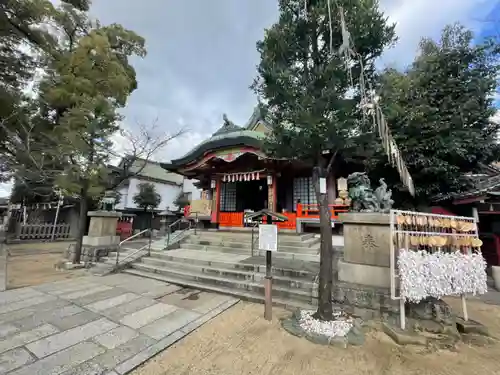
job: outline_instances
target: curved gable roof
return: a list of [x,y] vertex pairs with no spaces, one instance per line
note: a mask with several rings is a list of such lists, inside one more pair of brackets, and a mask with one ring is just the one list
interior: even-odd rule
[[214,133],[215,135],[204,141],[197,146],[182,157],[171,161],[171,165],[178,166],[191,162],[204,155],[207,151],[241,145],[261,148],[266,135],[260,132],[248,130],[241,130],[224,133]]
[[258,105],[254,110],[250,118],[244,128],[236,125],[227,119],[226,115],[224,115],[224,124],[206,140],[196,146],[182,157],[172,160],[170,164],[177,167],[191,162],[204,155],[207,151],[236,146],[248,146],[261,148],[266,135],[259,131],[254,130],[259,122],[263,122],[260,108]]

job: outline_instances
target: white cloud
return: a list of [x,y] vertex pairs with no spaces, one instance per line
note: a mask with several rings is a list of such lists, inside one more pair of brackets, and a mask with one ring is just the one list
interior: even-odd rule
[[498,111],[497,111],[495,115],[491,117],[491,121],[495,123],[500,124],[500,110]]
[[0,198],[9,197],[10,197],[11,192],[13,184],[12,182],[9,182],[5,183],[0,183]]
[[487,25],[481,21],[486,19],[496,4],[491,0],[443,0],[439,1],[431,0],[381,0],[381,6],[391,21],[396,23],[396,33],[399,39],[396,46],[385,53],[382,59],[382,63],[403,66],[411,62],[417,51],[419,42],[422,37],[438,38],[444,26],[452,23],[459,22],[476,31]]
[[[387,50],[379,61],[380,66],[393,65],[400,67],[404,67],[412,61],[417,51],[419,43],[422,37],[438,38],[443,28],[448,24],[460,22],[478,32],[485,24],[480,21],[485,20],[495,5],[492,0],[444,0],[440,1],[430,0],[381,0],[381,6],[391,22],[396,23],[396,32],[398,39],[396,46]],[[191,112],[195,111],[207,114],[213,124],[213,115],[218,115],[231,109],[224,108],[224,104],[228,103],[227,98],[198,98],[198,102],[186,91],[180,90],[178,94],[179,105]],[[204,141],[216,128],[207,129],[206,134],[192,133],[187,137],[180,138],[172,142],[161,155],[168,155],[168,159],[180,157],[196,145],[195,140]],[[236,119],[236,124],[244,124],[247,118]],[[248,108],[248,114],[250,115],[252,108]],[[247,47],[254,48],[254,44]],[[214,122],[219,124],[221,120]]]

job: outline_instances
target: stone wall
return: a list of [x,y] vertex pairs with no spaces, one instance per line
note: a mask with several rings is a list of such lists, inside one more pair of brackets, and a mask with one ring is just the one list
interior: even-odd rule
[[344,262],[344,250],[341,248],[334,248],[334,257],[333,278],[334,282],[332,294],[333,304],[343,308],[343,310],[365,319],[382,318],[399,314],[399,301],[390,299],[390,288],[379,287],[371,285],[352,283],[339,280],[339,263]]

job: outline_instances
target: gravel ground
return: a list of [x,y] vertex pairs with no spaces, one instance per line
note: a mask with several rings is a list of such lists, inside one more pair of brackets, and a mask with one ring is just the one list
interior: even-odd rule
[[[500,363],[498,359],[500,344],[487,347],[471,347],[461,343],[456,351],[430,351],[422,347],[400,347],[381,332],[375,331],[368,333],[366,343],[361,347],[352,347],[345,349],[316,345],[305,340],[290,335],[281,328],[279,318],[288,317],[290,313],[280,309],[275,309],[273,323],[263,320],[263,305],[240,302],[236,305],[133,372],[133,375],[280,375],[332,375],[468,375],[474,373],[488,375],[500,374]],[[481,302],[471,301],[468,306],[471,317],[487,325],[491,333],[500,338],[500,307],[485,304]],[[460,300],[449,300],[455,309],[460,307]]]

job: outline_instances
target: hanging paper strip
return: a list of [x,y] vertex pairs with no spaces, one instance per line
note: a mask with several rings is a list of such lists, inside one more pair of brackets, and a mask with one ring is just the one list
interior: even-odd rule
[[[337,53],[343,58],[348,77],[353,85],[352,67],[358,64],[352,64],[353,59],[358,61],[361,70],[359,78],[361,99],[360,107],[362,108],[364,115],[371,115],[375,127],[381,140],[382,145],[388,157],[390,164],[397,169],[401,180],[408,190],[411,195],[415,196],[415,188],[412,178],[398,149],[396,142],[392,136],[384,115],[378,103],[379,97],[375,95],[371,85],[365,73],[362,59],[356,51],[344,17],[344,9],[340,6],[338,7],[342,39],[342,43]],[[332,25],[330,9],[330,2],[328,2],[329,7],[330,25],[330,34],[332,34]],[[330,51],[333,56],[332,46],[330,44]]]
[[241,182],[246,181],[259,180],[260,178],[260,173],[264,171],[265,170],[260,170],[262,171],[244,172],[227,174],[223,174],[222,177],[222,181],[225,182]]

